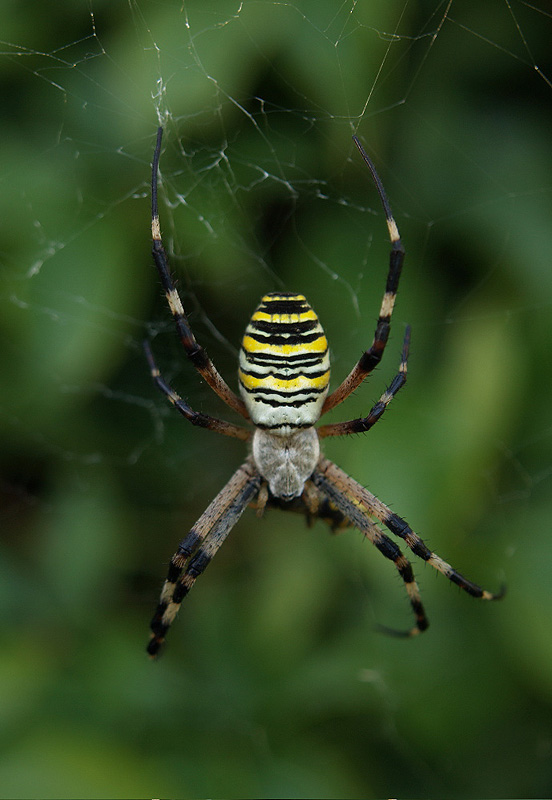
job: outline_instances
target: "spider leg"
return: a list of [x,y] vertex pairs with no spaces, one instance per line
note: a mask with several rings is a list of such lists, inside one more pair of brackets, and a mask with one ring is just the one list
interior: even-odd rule
[[410,327],[407,327],[404,340],[400,367],[398,372],[391,383],[388,389],[385,391],[366,417],[344,422],[325,425],[317,429],[317,433],[320,438],[366,432],[370,428],[380,419],[389,404],[393,398],[406,382],[407,376],[407,365],[410,337]]
[[157,139],[152,164],[152,253],[179,336],[188,357],[193,365],[213,390],[225,403],[248,420],[249,416],[244,403],[230,388],[219,373],[204,349],[197,342],[191,329],[178,292],[171,277],[166,253],[163,246],[160,227],[157,195],[158,169],[163,129],[159,127],[157,133]]
[[164,393],[175,408],[189,421],[194,425],[225,435],[237,438],[244,440],[248,440],[251,436],[251,432],[245,428],[227,422],[195,411],[167,384],[161,375],[153,356],[149,342],[145,341],[143,345],[152,378],[159,389]]
[[[377,519],[394,534],[404,540],[407,545],[414,554],[424,560],[473,597],[485,600],[499,599],[506,593],[504,589],[497,593],[492,593],[465,578],[450,565],[429,549],[418,535],[414,533],[406,521],[394,513],[376,497],[355,481],[329,460],[322,457],[311,479],[340,509],[341,498],[350,498],[354,505]],[[358,525],[355,518],[354,524]]]
[[151,637],[147,650],[151,657],[156,657],[164,641],[166,634],[176,615],[183,600],[194,584],[196,579],[206,568],[240,517],[245,508],[259,490],[261,477],[249,459],[239,468],[184,538],[172,558],[157,608],[151,623]]
[[311,479],[318,488],[345,517],[364,534],[367,539],[387,558],[393,562],[404,583],[416,621],[415,626],[409,630],[404,632],[379,626],[382,630],[395,635],[408,637],[416,635],[428,628],[429,624],[422,602],[411,564],[398,547],[369,517],[362,501],[354,490],[353,483],[362,491],[361,486],[350,479],[351,485],[337,482],[327,475],[327,466],[335,466],[325,459],[321,459],[319,467],[313,474]]
[[384,209],[391,245],[390,259],[385,291],[383,296],[373,341],[369,349],[365,351],[358,362],[339,387],[326,397],[322,410],[322,415],[330,410],[347,398],[360,384],[364,379],[381,361],[389,335],[391,318],[398,288],[399,281],[405,254],[396,223],[393,217],[385,191],[374,165],[368,156],[356,135],[353,139],[364,161],[370,170]]

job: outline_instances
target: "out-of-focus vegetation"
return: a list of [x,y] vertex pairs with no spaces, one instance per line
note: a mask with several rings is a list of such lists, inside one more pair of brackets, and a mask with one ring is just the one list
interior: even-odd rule
[[[551,134],[552,20],[542,5],[499,0],[441,5],[434,0],[204,4],[203,0],[92,3],[2,4],[1,286],[1,611],[2,615],[0,796],[8,797],[538,797],[552,792],[551,490]],[[319,314],[332,345],[334,386],[370,342],[384,284],[389,245],[376,191],[349,138],[357,131],[379,168],[408,252],[386,362],[331,420],[363,415],[396,371],[405,323],[413,328],[409,384],[370,435],[327,443],[327,454],[405,517],[439,555],[491,591],[506,581],[509,593],[501,604],[478,604],[419,562],[415,566],[432,628],[412,642],[376,634],[375,622],[406,628],[411,623],[404,587],[391,566],[354,530],[332,537],[321,523],[308,530],[300,518],[273,511],[261,520],[248,511],[190,596],[157,664],[144,656],[147,626],[173,548],[244,457],[242,444],[187,426],[152,388],[140,343],[148,335],[165,374],[196,409],[233,419],[199,379],[179,349],[149,254],[149,167],[159,112],[166,129],[162,165],[161,227],[196,334],[234,387],[235,347],[261,293],[279,288],[304,292]]]

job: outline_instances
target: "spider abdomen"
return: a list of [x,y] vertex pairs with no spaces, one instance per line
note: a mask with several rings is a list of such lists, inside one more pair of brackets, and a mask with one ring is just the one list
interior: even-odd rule
[[239,374],[240,390],[253,424],[277,435],[288,436],[299,429],[310,427],[318,420],[328,389],[330,372],[328,346],[324,332],[316,314],[303,295],[290,293],[272,293],[264,296],[254,313],[245,331],[239,356]]

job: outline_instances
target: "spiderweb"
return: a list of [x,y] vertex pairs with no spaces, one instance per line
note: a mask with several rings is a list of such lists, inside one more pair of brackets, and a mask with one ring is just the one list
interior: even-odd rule
[[[2,597],[10,639],[6,698],[9,738],[34,705],[35,732],[22,732],[0,771],[6,793],[104,796],[112,786],[88,767],[100,762],[120,793],[229,796],[546,795],[552,734],[543,709],[550,700],[550,643],[543,640],[549,617],[550,417],[550,130],[552,9],[545,2],[404,0],[160,2],[5,5],[0,53],[5,101],[0,169],[3,186],[2,279],[2,512],[5,535]],[[263,292],[303,291],[322,320],[332,348],[333,386],[350,368],[371,339],[384,284],[389,244],[378,197],[350,139],[358,134],[380,171],[408,253],[384,365],[332,420],[365,414],[397,369],[404,326],[413,326],[409,383],[369,438],[330,442],[327,454],[406,518],[434,549],[491,590],[504,578],[512,589],[501,607],[477,608],[415,564],[433,627],[419,647],[373,637],[371,622],[407,621],[408,606],[386,563],[353,534],[332,538],[275,512],[262,521],[244,517],[172,634],[183,661],[162,663],[165,686],[140,661],[141,640],[172,548],[244,457],[240,444],[187,428],[152,388],[141,349],[148,337],[164,374],[197,410],[232,420],[184,360],[149,255],[149,171],[157,125],[165,129],[160,178],[162,235],[196,335],[234,388],[237,349],[246,322]],[[182,748],[158,743],[177,734],[179,714],[193,720]],[[437,701],[427,695],[427,664],[431,663]],[[198,766],[193,776],[174,767],[182,757]],[[493,673],[499,659],[509,664],[511,677]],[[450,725],[462,715],[474,738]],[[503,699],[516,690],[522,698],[508,710]],[[82,705],[59,702],[68,690]],[[470,693],[469,672],[477,676],[478,692]],[[184,683],[194,695],[174,700]],[[443,747],[453,729],[456,751]],[[95,682],[84,662],[104,675]],[[479,716],[487,698],[490,719]]]

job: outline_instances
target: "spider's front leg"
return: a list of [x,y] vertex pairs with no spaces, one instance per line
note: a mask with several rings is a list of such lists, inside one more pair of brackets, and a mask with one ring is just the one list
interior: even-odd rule
[[429,623],[421,599],[418,586],[415,580],[412,566],[400,549],[370,518],[370,510],[364,501],[363,494],[364,490],[362,486],[348,476],[331,462],[321,456],[317,469],[313,474],[311,480],[321,493],[327,497],[333,506],[357,528],[361,531],[372,544],[387,558],[393,562],[404,583],[416,621],[415,626],[407,631],[396,631],[383,626],[379,626],[383,631],[400,636],[414,636],[427,629]]
[[467,579],[427,547],[423,541],[402,518],[395,514],[377,498],[329,460],[321,458],[312,479],[322,492],[331,498],[334,503],[347,515],[356,514],[356,518],[350,517],[356,526],[362,508],[365,514],[375,518],[397,536],[403,539],[413,553],[428,563],[473,597],[485,600],[494,600],[502,598],[505,593],[504,587],[497,593],[492,593]]
[[240,517],[246,507],[259,491],[261,477],[252,462],[248,460],[236,471],[230,480],[208,507],[180,544],[170,563],[168,574],[162,590],[158,606],[151,622],[152,635],[146,651],[153,657],[157,656],[169,628],[177,614],[183,600],[193,586],[197,578],[206,568]]

